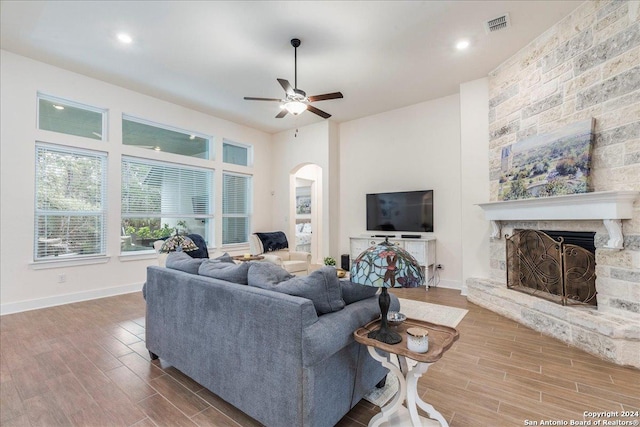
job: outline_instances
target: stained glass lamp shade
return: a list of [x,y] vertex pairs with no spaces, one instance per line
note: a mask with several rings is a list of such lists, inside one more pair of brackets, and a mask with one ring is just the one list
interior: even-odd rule
[[167,253],[175,251],[179,252],[182,251],[187,252],[197,250],[198,248],[193,241],[193,240],[188,237],[180,235],[174,235],[166,240],[160,249],[160,253]]
[[350,281],[366,286],[381,287],[382,291],[378,298],[382,315],[380,328],[369,333],[368,337],[390,344],[395,344],[401,342],[402,338],[397,332],[389,329],[388,325],[387,316],[390,303],[390,298],[386,288],[397,287],[418,287],[424,283],[424,275],[418,263],[413,256],[403,249],[386,240],[375,246],[370,247],[358,256],[353,263],[350,272]]

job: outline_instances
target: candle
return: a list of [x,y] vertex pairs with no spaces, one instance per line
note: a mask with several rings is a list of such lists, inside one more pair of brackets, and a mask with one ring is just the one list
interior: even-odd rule
[[407,329],[407,348],[411,351],[418,353],[427,353],[429,344],[428,339],[428,332],[426,329],[415,327]]

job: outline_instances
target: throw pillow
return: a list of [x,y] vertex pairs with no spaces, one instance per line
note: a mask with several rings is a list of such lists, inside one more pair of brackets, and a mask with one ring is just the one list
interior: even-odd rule
[[192,258],[184,252],[170,252],[167,257],[166,262],[166,267],[171,269],[175,269],[181,271],[192,274],[198,274],[198,270],[201,264],[207,260],[203,258]]
[[226,252],[224,254],[218,257],[213,259],[214,260],[215,260],[226,263],[231,263],[235,264],[235,262],[230,255]]
[[241,263],[239,264],[224,262],[217,260],[208,260],[201,264],[198,273],[200,275],[245,285],[248,284],[248,272],[251,263]]
[[277,265],[267,262],[257,262],[253,263],[248,263],[250,266],[248,274],[248,283],[250,286],[263,287],[258,284],[266,283],[274,285],[281,282],[291,279],[294,276],[281,267]]
[[334,269],[330,267],[324,267],[306,276],[294,277],[288,280],[274,284],[270,282],[249,281],[250,285],[291,295],[306,298],[312,301],[318,315],[338,311],[344,308],[345,303],[342,297],[340,285]]
[[346,305],[368,298],[375,296],[379,288],[370,286],[366,286],[351,282],[347,279],[343,279],[345,280],[340,280],[340,285],[342,293],[342,297]]

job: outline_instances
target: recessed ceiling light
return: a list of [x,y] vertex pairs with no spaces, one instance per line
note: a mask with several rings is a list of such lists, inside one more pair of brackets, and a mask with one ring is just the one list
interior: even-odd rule
[[131,36],[125,33],[119,33],[117,36],[118,40],[123,43],[128,44],[132,43],[133,40]]
[[459,50],[463,50],[468,48],[470,44],[471,43],[467,40],[461,40],[457,42],[456,47]]
[[155,146],[154,149],[156,151],[161,151],[161,148],[159,146]]
[[58,110],[64,110],[64,106],[60,105],[58,105],[54,104],[53,107]]

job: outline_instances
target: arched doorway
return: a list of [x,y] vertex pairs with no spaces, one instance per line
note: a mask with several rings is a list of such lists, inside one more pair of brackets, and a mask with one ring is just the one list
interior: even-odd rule
[[323,252],[321,236],[323,232],[322,227],[323,211],[322,196],[323,192],[322,185],[322,168],[315,164],[302,164],[295,167],[290,174],[290,218],[295,219],[290,224],[289,236],[294,236],[295,243],[291,245],[297,250],[310,252],[312,256],[312,263],[322,263],[320,258]]

